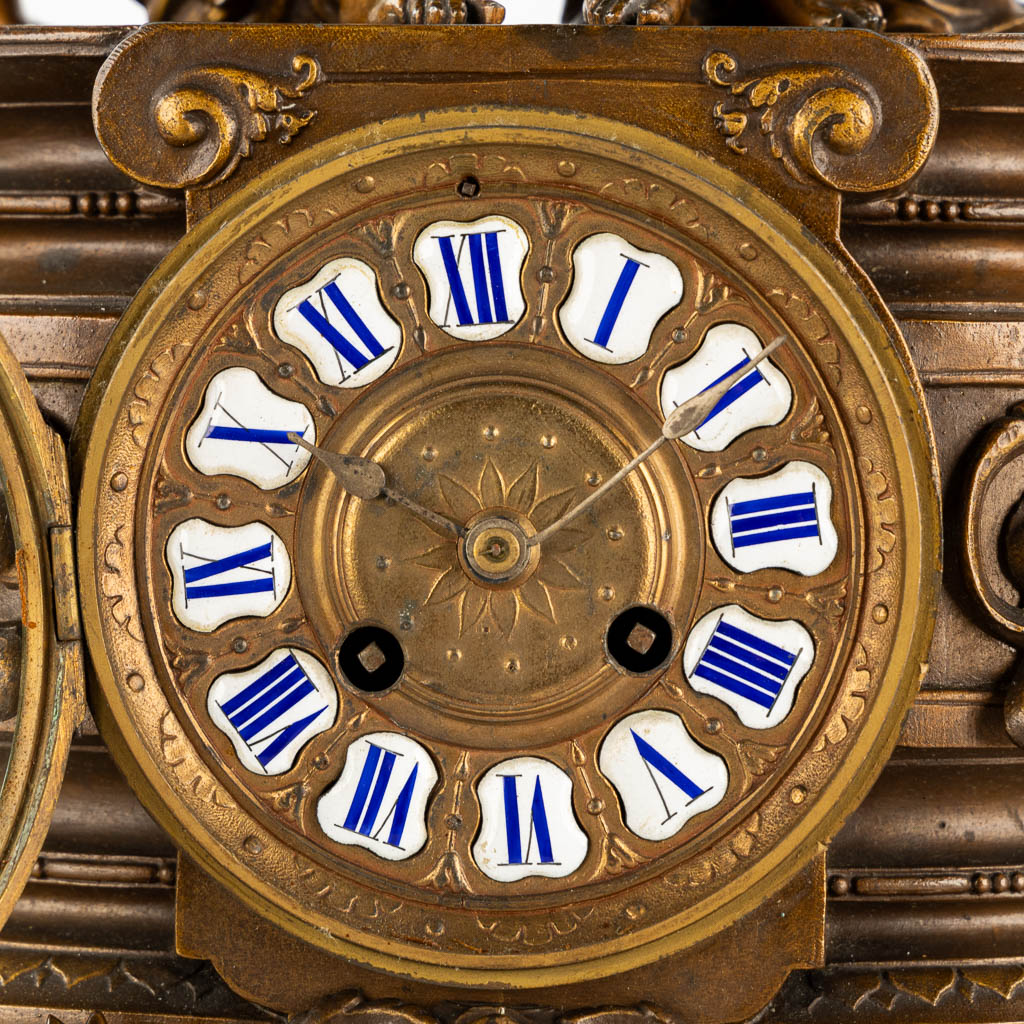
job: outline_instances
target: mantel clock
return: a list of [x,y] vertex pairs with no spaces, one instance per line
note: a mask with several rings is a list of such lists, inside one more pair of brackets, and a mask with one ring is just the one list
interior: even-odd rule
[[[753,85],[739,72],[748,36],[669,30],[649,84],[633,83],[622,119],[608,116],[615,86],[598,80],[594,104],[567,115],[500,87],[476,88],[471,105],[452,103],[454,72],[427,107],[359,124],[341,100],[342,56],[380,45],[376,29],[288,35],[288,86],[262,89],[236,69],[208,66],[153,99],[165,162],[190,191],[192,227],[125,314],[90,386],[80,427],[79,569],[86,632],[96,674],[93,706],[105,740],[143,800],[189,858],[259,928],[376,978],[402,978],[402,991],[502,990],[512,1002],[558,991],[579,1006],[607,980],[684,963],[668,1003],[696,998],[696,964],[723,989],[736,964],[714,967],[709,951],[727,935],[735,956],[761,956],[745,922],[805,963],[820,957],[820,919],[796,942],[779,892],[813,916],[822,899],[821,850],[882,767],[924,668],[938,560],[938,507],[930,433],[918,383],[892,319],[840,246],[793,210],[817,204],[819,227],[830,217],[829,180],[869,190],[858,155],[872,140],[873,99],[818,72]],[[168,29],[141,34],[114,53],[97,87],[98,132],[111,157],[143,180],[166,185],[172,172],[128,151],[133,126],[114,123],[112,99],[161,39]],[[749,141],[727,97],[756,98],[761,87],[778,93],[766,107],[792,142],[771,187],[739,174]],[[659,75],[671,61],[690,60],[707,127],[658,130]],[[856,45],[897,54],[920,99],[920,135],[893,157],[905,178],[930,144],[928,75],[905,48],[855,33]],[[701,415],[572,519],[571,513],[663,434],[663,423],[720,384]],[[223,182],[270,130],[299,144],[295,153]],[[235,87],[264,129],[240,144],[223,96]],[[566,37],[536,30],[492,37],[532,58]],[[252,55],[268,37],[235,30]]]

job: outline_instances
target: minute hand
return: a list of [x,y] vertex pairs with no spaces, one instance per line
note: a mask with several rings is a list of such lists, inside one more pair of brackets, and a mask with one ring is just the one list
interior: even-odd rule
[[785,336],[779,336],[763,348],[755,357],[717,384],[694,396],[672,411],[664,422],[661,434],[651,445],[618,471],[595,491],[553,523],[530,538],[527,542],[528,547],[539,545],[560,529],[575,519],[650,457],[669,440],[677,439],[691,432],[704,422],[727,392],[748,374],[786,340]]

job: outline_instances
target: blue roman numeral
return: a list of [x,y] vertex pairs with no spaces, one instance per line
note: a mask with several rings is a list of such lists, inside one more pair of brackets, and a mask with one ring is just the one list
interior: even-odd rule
[[[501,229],[487,232],[462,233],[457,255],[452,242],[453,236],[436,236],[439,246],[450,290],[450,301],[446,309],[444,325],[448,323],[448,312],[453,304],[459,326],[509,322],[498,241]],[[476,310],[476,319],[473,314],[459,268],[464,247],[469,244],[470,267]]]
[[655,772],[656,771],[680,790],[688,797],[687,805],[707,791],[699,786],[666,757],[635,731],[630,730],[638,752],[646,767],[664,808],[666,816],[664,822],[669,821],[677,812],[671,811]]
[[728,505],[728,510],[733,552],[740,548],[801,538],[818,538],[821,543],[815,488],[813,484],[810,490],[757,499],[741,501]]
[[[727,391],[716,404],[708,415],[693,432],[695,436],[699,438],[699,429],[734,403],[758,384],[765,379],[758,368],[756,367],[751,373],[742,378]],[[750,362],[750,357],[744,354],[744,358],[731,367],[720,376],[702,389],[701,394],[709,390]]]
[[[214,425],[212,416],[199,445],[208,438],[211,439],[260,444],[290,471],[292,463],[280,455],[271,445],[290,445],[294,451],[298,448],[288,437],[289,430],[273,430],[248,427],[223,404],[221,393],[214,404],[214,409],[220,411],[231,421],[231,425]],[[305,435],[306,427],[291,431],[301,436]]]
[[539,862],[545,864],[555,864],[551,841],[547,814],[540,777],[536,777],[532,799],[526,850],[524,855],[522,837],[520,832],[517,775],[502,775],[508,860],[507,865],[526,864],[531,863],[534,836],[536,836]]
[[376,840],[390,819],[390,828],[386,841],[387,845],[401,848],[401,843],[418,774],[419,763],[414,764],[397,797],[385,814],[381,815],[383,802],[396,765],[397,758],[404,755],[380,747],[370,741],[357,785],[342,828]]
[[625,261],[604,311],[592,343],[603,348],[607,348],[613,331],[621,312],[623,305],[641,266],[647,266],[638,261],[622,254]]
[[[335,280],[330,282],[315,293],[321,308],[316,307],[309,297],[297,306],[299,314],[335,349],[343,379],[346,375],[346,362],[354,373],[390,350],[384,348],[346,297]],[[326,303],[328,299],[362,345],[365,352],[345,337],[330,320]]]
[[[273,563],[273,541],[221,558],[208,560],[180,549],[184,582],[186,608],[189,600],[224,597],[265,592],[276,592],[276,582]],[[210,583],[202,582],[238,569],[245,569],[255,574],[255,578]],[[202,559],[204,564],[185,568],[184,561],[185,557]],[[269,568],[262,567],[258,563],[270,560]]]
[[719,619],[713,632],[692,674],[763,707],[770,714],[800,653],[793,653],[754,634]]
[[300,701],[316,690],[293,654],[289,653],[237,694],[219,706],[230,723],[264,768],[297,737],[301,735],[327,709],[326,705],[299,719],[288,722],[288,714]]

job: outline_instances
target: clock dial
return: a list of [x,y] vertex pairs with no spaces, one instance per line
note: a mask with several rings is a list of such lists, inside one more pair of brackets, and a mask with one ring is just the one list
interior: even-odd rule
[[[622,126],[503,111],[504,127],[438,113],[434,129],[409,119],[341,148],[348,162],[303,155],[257,185],[279,199],[253,213],[244,193],[170,261],[168,290],[152,308],[135,307],[111,351],[84,477],[82,507],[98,544],[82,550],[85,599],[100,667],[100,721],[112,749],[168,796],[150,803],[192,855],[246,899],[308,940],[381,967],[443,982],[524,985],[604,974],[690,944],[768,896],[828,836],[873,777],[915,685],[925,634],[913,609],[931,593],[922,569],[937,533],[930,456],[917,390],[898,360],[899,342],[862,293],[784,212],[756,193],[740,208],[733,179],[682,148],[629,129],[631,145],[608,141]],[[788,342],[734,385],[692,434],[666,444],[564,529],[539,536],[659,437],[665,414],[727,377],[781,334]],[[459,188],[468,167],[480,187],[475,199]],[[409,499],[456,525],[411,514]]]

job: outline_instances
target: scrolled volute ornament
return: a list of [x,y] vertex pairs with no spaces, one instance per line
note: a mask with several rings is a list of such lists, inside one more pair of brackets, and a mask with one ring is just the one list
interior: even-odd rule
[[841,66],[809,63],[769,68],[753,74],[742,74],[737,58],[718,50],[707,56],[703,66],[705,78],[714,86],[728,90],[734,100],[718,100],[713,107],[714,127],[725,137],[728,148],[738,155],[754,155],[759,135],[765,138],[770,154],[798,181],[816,181],[840,191],[865,192],[891,187],[910,178],[921,167],[933,144],[936,127],[934,88],[926,72],[916,83],[922,101],[914,107],[917,121],[907,133],[883,131],[884,107],[875,86]]
[[[144,120],[131,116],[97,118],[97,134],[113,164],[143,183],[164,188],[205,188],[229,178],[241,160],[250,156],[254,143],[269,139],[286,146],[317,114],[304,97],[321,80],[321,68],[315,57],[299,54],[292,59],[290,72],[277,76],[226,65],[192,67],[179,72],[157,90]],[[102,110],[105,75],[102,69],[96,85],[97,111]],[[148,142],[139,146],[139,135]]]

